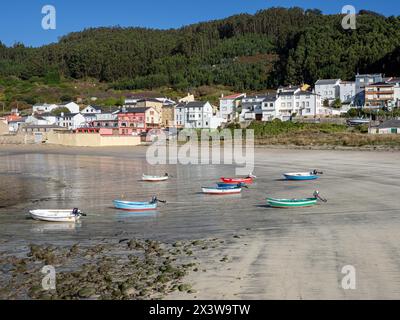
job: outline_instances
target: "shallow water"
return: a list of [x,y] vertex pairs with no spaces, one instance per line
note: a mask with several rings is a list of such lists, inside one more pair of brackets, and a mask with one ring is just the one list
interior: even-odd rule
[[[360,289],[348,298],[400,298],[400,246],[400,203],[398,199],[400,192],[399,169],[400,153],[382,152],[276,150],[256,149],[256,183],[240,195],[228,196],[201,195],[201,186],[213,185],[222,176],[234,176],[234,166],[187,166],[177,165],[152,167],[145,161],[145,148],[76,149],[41,147],[0,149],[0,250],[16,253],[24,251],[29,243],[69,244],[79,242],[95,242],[103,239],[148,238],[169,242],[179,239],[195,239],[212,238],[229,239],[225,248],[235,263],[227,270],[216,267],[215,274],[207,273],[207,278],[193,279],[203,291],[202,298],[217,298],[228,292],[227,298],[347,298],[339,287],[342,265],[356,265],[360,273]],[[31,209],[72,208],[77,206],[89,215],[78,224],[51,224],[30,220],[28,213]],[[314,190],[319,190],[328,203],[309,208],[289,210],[267,208],[264,203],[267,196],[290,198],[310,197]],[[132,214],[112,209],[112,199],[122,199],[136,201],[149,200],[154,195],[169,202],[165,205],[161,204],[156,212],[143,214]],[[282,180],[282,173],[307,170],[316,169],[326,172],[320,180],[307,182],[290,182]],[[138,181],[143,173],[161,175],[167,172],[173,176],[168,182],[148,183]],[[240,287],[235,283],[224,291],[221,281],[240,277],[244,282]],[[210,263],[219,257],[210,255]],[[234,235],[240,235],[240,239],[233,241]],[[371,287],[371,279],[377,282]]]

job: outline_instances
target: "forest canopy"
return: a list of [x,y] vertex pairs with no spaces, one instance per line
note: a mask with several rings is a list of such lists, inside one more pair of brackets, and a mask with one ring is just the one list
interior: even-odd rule
[[17,77],[25,81],[38,76],[50,84],[57,84],[61,78],[74,79],[94,78],[104,82],[112,83],[112,88],[121,90],[150,89],[167,86],[181,90],[206,85],[224,85],[240,90],[261,90],[286,84],[313,83],[320,78],[339,78],[351,80],[356,72],[386,72],[388,76],[400,71],[400,17],[387,17],[364,10],[357,15],[357,30],[344,30],[341,25],[343,15],[324,15],[318,10],[304,10],[300,8],[272,8],[258,12],[254,15],[242,14],[224,19],[190,25],[179,29],[163,30],[136,28],[96,28],[68,34],[57,43],[33,49],[18,43],[9,48],[0,43],[0,77]]

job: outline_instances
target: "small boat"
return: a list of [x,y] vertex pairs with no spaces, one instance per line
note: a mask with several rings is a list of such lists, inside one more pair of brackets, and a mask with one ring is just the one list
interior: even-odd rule
[[163,201],[156,198],[158,197],[153,197],[151,201],[149,202],[134,202],[118,200],[114,200],[113,202],[116,209],[118,209],[126,211],[138,211],[136,212],[148,211],[157,209],[158,205],[159,202],[166,203],[166,201]]
[[80,218],[82,216],[87,216],[78,209],[76,207],[75,209],[61,210],[31,210],[30,213],[31,217],[36,220],[50,222],[77,222]]
[[142,177],[142,181],[151,182],[160,182],[165,181],[169,179],[169,176],[167,172],[164,176],[157,176],[143,175]]
[[306,181],[304,180],[314,180],[318,179],[321,174],[324,174],[321,172],[317,172],[319,171],[315,170],[311,172],[307,172],[289,173],[285,173],[284,176],[287,180]]
[[246,184],[242,183],[237,184],[221,183],[217,183],[217,187],[223,189],[223,188],[226,189],[230,189],[238,187],[246,187]]
[[240,194],[243,188],[247,187],[241,184],[236,184],[238,185],[234,185],[219,187],[202,187],[202,191],[204,194],[217,195],[225,195]]
[[304,207],[308,207],[316,205],[318,200],[325,202],[328,200],[321,198],[318,191],[314,192],[314,193],[312,198],[296,199],[282,199],[268,198],[267,200],[267,204],[272,207],[277,208],[293,208]]
[[224,183],[227,184],[231,184],[236,185],[240,183],[247,184],[251,184],[253,183],[256,176],[250,174],[246,177],[242,178],[226,178],[222,177],[220,180]]

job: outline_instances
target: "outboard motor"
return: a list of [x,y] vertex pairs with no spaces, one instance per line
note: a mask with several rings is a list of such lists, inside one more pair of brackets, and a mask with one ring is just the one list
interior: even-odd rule
[[79,209],[78,208],[74,208],[72,212],[73,215],[78,216],[80,215]]
[[158,202],[158,200],[156,196],[153,196],[151,202],[151,204],[153,204],[157,202]]
[[315,191],[313,195],[316,199],[318,199],[323,202],[326,203],[328,200],[321,197],[319,191]]

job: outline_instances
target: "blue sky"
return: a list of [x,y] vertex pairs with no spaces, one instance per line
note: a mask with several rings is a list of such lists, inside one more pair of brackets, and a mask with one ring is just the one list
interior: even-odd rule
[[[57,41],[59,37],[68,33],[90,27],[109,26],[137,26],[155,28],[174,28],[193,23],[227,17],[234,14],[243,13],[254,13],[259,10],[275,6],[291,7],[296,6],[307,8],[317,8],[326,13],[339,13],[344,5],[351,4],[355,6],[356,10],[365,9],[372,10],[387,15],[400,15],[400,3],[396,0],[318,0],[305,0],[301,1],[291,0],[161,0],[114,0],[110,1],[96,0],[2,0],[0,7],[0,41],[10,46],[19,41],[30,46],[38,46]],[[41,12],[43,6],[48,4],[54,5],[57,11],[57,29],[44,31],[41,26],[43,16]]]

